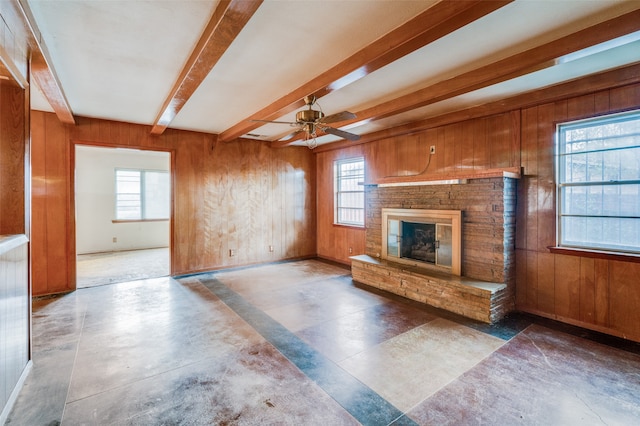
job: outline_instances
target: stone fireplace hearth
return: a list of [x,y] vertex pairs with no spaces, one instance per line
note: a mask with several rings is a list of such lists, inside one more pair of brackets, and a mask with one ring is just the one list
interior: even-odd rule
[[[516,179],[504,177],[470,179],[467,184],[380,187],[373,185],[366,185],[366,255],[352,257],[352,273],[355,280],[425,303],[485,322],[491,323],[500,319],[514,307],[515,257],[515,213]],[[447,211],[461,211],[462,224],[460,266],[458,275],[444,269],[423,268],[388,257],[388,246],[384,247],[383,229],[387,228],[384,224],[383,209],[387,209]]]

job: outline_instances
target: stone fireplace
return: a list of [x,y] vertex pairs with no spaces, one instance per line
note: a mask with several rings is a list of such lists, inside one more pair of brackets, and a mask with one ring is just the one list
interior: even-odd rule
[[[352,273],[355,280],[418,301],[488,323],[497,321],[514,307],[515,264],[515,213],[516,179],[505,177],[470,179],[464,184],[413,185],[385,187],[368,184],[365,189],[366,209],[366,255],[352,257]],[[459,220],[459,224],[454,232],[454,223]]]
[[382,208],[382,231],[381,258],[422,268],[449,273],[460,276],[461,266],[461,211],[450,210],[404,209]]

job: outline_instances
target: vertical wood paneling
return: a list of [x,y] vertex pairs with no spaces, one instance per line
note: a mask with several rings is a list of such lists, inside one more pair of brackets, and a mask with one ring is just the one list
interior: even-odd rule
[[518,183],[517,224],[527,224],[524,226],[516,226],[516,248],[521,248],[535,251],[537,243],[537,217],[535,214],[537,203],[537,138],[537,108],[531,108],[522,112],[522,140],[521,157],[522,161],[523,175]]
[[516,261],[516,272],[515,281],[516,285],[515,292],[517,306],[526,306],[531,307],[527,299],[527,288],[528,284],[527,277],[527,251],[516,249],[515,251]]
[[580,299],[581,293],[580,289],[581,281],[581,275],[580,258],[575,256],[558,255],[554,256],[555,264],[552,270],[554,270],[554,293],[553,297],[557,315],[564,318],[580,318]]
[[436,129],[430,129],[425,132],[426,136],[427,145],[431,146],[432,145],[436,145],[436,154],[430,156],[429,160],[429,165],[427,171],[430,173],[440,170],[442,170],[445,166],[444,154],[445,150],[445,139],[444,137],[445,133],[443,127],[440,127]]
[[609,261],[602,259],[596,259],[594,263],[594,298],[595,324],[604,327],[608,327],[610,323],[609,311],[610,307],[609,282]]
[[555,266],[554,255],[547,253],[537,253],[537,292],[536,296],[537,300],[537,309],[543,312],[555,312]]
[[615,279],[615,285],[611,285],[610,290],[610,317],[611,327],[626,337],[637,338],[640,334],[640,298],[640,291],[638,284],[638,278],[640,275],[640,264],[616,261],[610,261],[609,279]]
[[640,309],[640,287],[637,280],[640,264],[600,258],[591,258],[550,253],[547,247],[555,245],[555,221],[554,130],[557,123],[585,118],[596,115],[640,107],[640,85],[636,84],[558,101],[554,103],[528,108],[522,111],[522,161],[525,176],[519,183],[516,245],[524,252],[518,252],[516,287],[518,293],[516,299],[518,308],[587,327],[640,341]]
[[48,248],[47,239],[47,213],[46,202],[47,198],[46,187],[46,155],[39,155],[35,153],[46,153],[46,114],[33,113],[31,120],[31,147],[32,153],[31,157],[32,203],[31,245],[32,260],[31,264],[32,272],[32,283],[37,283],[37,289],[34,284],[34,294],[44,294],[48,293],[48,278],[47,274],[49,259],[47,252]]
[[[302,147],[271,149],[262,142],[245,140],[216,145],[214,136],[170,129],[159,137],[148,136],[149,126],[81,118],[74,127],[61,126],[53,114],[34,111],[32,120],[34,193],[33,200],[33,292],[37,295],[69,290],[75,288],[75,243],[73,239],[73,189],[71,185],[71,153],[74,142],[91,143],[107,146],[169,150],[173,153],[174,204],[171,239],[173,243],[171,258],[172,274],[181,274],[241,265],[315,255],[315,160],[311,151]],[[229,247],[237,251],[234,257],[229,256]],[[269,245],[274,245],[274,252],[269,252]]]
[[68,150],[69,144],[68,137],[65,128],[61,126],[56,115],[50,114],[45,119],[45,126],[47,138],[44,149],[45,160],[44,164],[45,186],[46,197],[45,202],[45,208],[46,212],[45,221],[47,253],[47,293],[54,293],[67,291],[75,288],[75,283],[71,283],[69,271],[63,265],[67,265],[68,256],[76,255],[70,251],[68,214],[69,196],[68,187],[70,174]]
[[473,169],[474,161],[474,140],[477,136],[477,128],[479,127],[478,123],[484,123],[484,118],[479,120],[466,121],[456,126],[459,132],[455,141],[456,153],[456,168],[459,169],[468,170]]
[[[534,310],[538,310],[538,252],[526,250],[521,258],[525,257],[526,267],[525,275],[526,279],[526,304],[522,307],[527,307]],[[516,288],[518,288],[518,284],[517,282]]]
[[578,274],[578,279],[580,280],[577,286],[579,290],[579,307],[580,305],[579,319],[586,323],[595,324],[595,259],[591,258],[577,258],[580,262],[580,270]]
[[639,107],[640,91],[640,85],[633,85],[613,89],[609,91],[610,111],[623,110]]
[[19,234],[26,233],[25,218],[25,120],[24,89],[0,81],[0,213],[0,234]]
[[[359,145],[346,149],[324,152],[316,154],[317,212],[317,250],[318,256],[350,265],[350,256],[365,253],[365,228],[359,228],[334,225],[334,183],[333,166],[335,160],[365,156],[365,180],[370,181],[372,173],[376,173],[377,160],[385,157],[379,157],[385,149],[393,148],[392,144],[383,144],[373,146],[365,146]],[[382,168],[377,170],[377,174],[388,173],[386,166],[382,166]],[[391,157],[395,158],[395,148]],[[349,247],[353,249],[349,254]]]
[[535,214],[537,217],[537,248],[539,251],[546,250],[547,247],[555,245],[555,189],[554,166],[554,145],[547,142],[554,139],[555,126],[554,119],[554,105],[549,104],[538,107],[538,132],[537,136],[538,140],[538,172],[536,194],[536,206]]
[[492,145],[495,141],[489,135],[494,133],[492,125],[495,125],[494,120],[490,119],[484,119],[482,120],[478,120],[471,136],[473,141],[473,154],[472,158],[474,170],[483,170],[491,167],[491,151],[489,145],[489,139]]

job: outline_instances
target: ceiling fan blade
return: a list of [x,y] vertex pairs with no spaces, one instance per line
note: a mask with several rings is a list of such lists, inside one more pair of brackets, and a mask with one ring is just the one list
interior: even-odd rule
[[343,121],[350,120],[356,118],[356,114],[352,113],[348,111],[344,111],[326,116],[319,120],[322,123],[330,123]]
[[270,123],[281,124],[287,124],[293,126],[300,124],[296,122],[274,121],[266,120],[265,120],[254,119],[249,121],[256,122]]
[[338,129],[335,128],[322,126],[321,129],[322,130],[326,133],[332,134],[352,141],[355,141],[360,139],[359,135],[348,132]]
[[300,133],[304,131],[304,129],[300,128],[302,129],[298,129],[293,132],[288,134],[283,137],[278,139],[278,140],[282,141],[286,141],[291,139],[298,135]]

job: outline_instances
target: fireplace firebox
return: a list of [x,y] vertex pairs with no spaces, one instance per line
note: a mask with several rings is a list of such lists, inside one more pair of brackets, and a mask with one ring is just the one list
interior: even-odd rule
[[461,275],[461,211],[453,210],[394,209],[382,208],[382,258],[423,268],[432,269],[457,275]]

